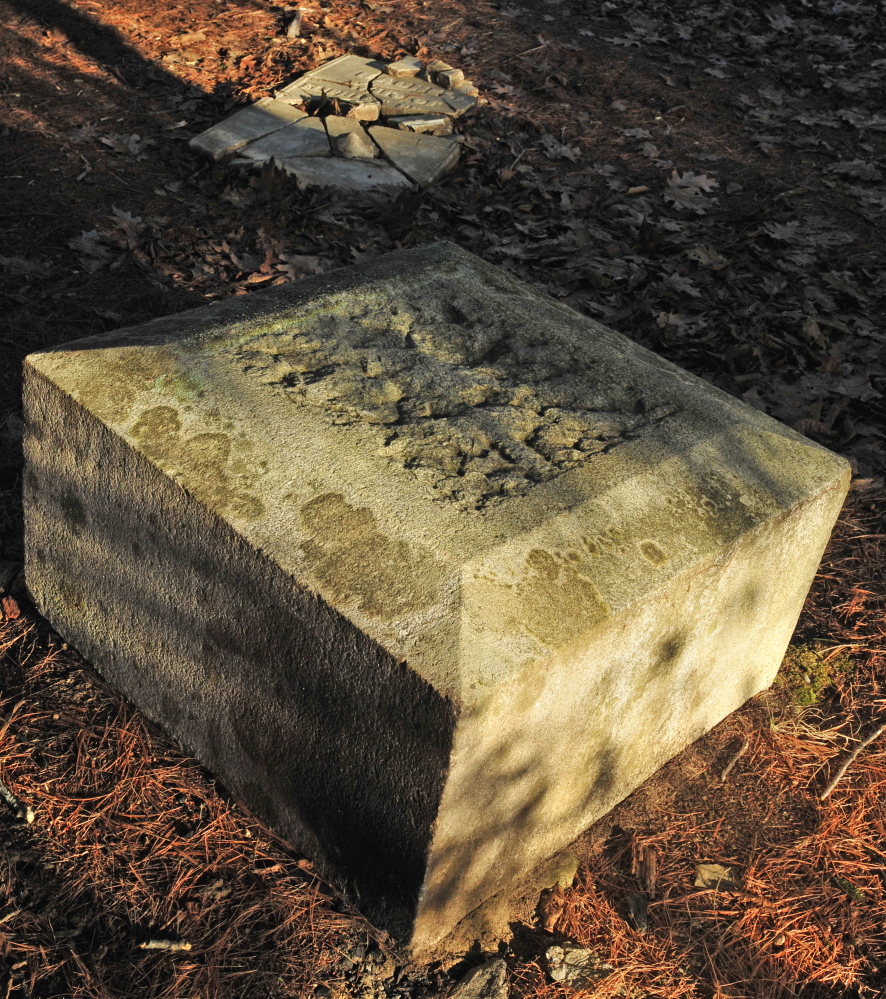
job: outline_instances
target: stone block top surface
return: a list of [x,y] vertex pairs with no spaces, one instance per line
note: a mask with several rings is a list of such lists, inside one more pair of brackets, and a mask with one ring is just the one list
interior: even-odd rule
[[847,473],[846,462],[775,421],[597,323],[525,287],[496,268],[449,244],[435,244],[301,282],[278,291],[220,303],[30,357],[27,361],[270,558],[446,695],[471,704],[530,664],[567,648],[622,609],[641,605],[656,591]]

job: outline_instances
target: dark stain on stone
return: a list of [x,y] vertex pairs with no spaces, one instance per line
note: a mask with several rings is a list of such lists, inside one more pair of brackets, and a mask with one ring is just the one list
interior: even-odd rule
[[251,483],[249,476],[237,476],[233,474],[232,448],[229,436],[221,433],[201,433],[189,436],[183,435],[181,420],[175,408],[168,406],[156,406],[141,413],[130,431],[142,453],[165,470],[173,469],[179,472],[182,483],[192,495],[211,509],[247,519],[255,519],[264,513],[264,503],[247,488]]
[[416,610],[434,601],[436,588],[429,576],[434,564],[434,555],[424,546],[393,538],[379,530],[375,516],[368,508],[354,507],[339,493],[326,493],[311,500],[300,509],[300,520],[310,538],[299,546],[321,584],[338,601],[346,603],[356,601],[361,612],[370,616],[391,619]]
[[76,535],[86,525],[86,515],[82,502],[76,494],[69,490],[62,494],[59,500],[59,505],[64,516],[72,530]]
[[648,561],[657,566],[661,566],[668,562],[668,557],[659,544],[654,541],[644,541],[639,544],[639,549],[641,553]]
[[79,401],[102,419],[112,422],[125,419],[132,411],[139,393],[151,390],[164,363],[160,356],[163,351],[139,348],[118,351],[116,356],[104,362],[101,369],[97,369],[92,379],[80,387]]
[[743,616],[749,618],[753,618],[760,612],[761,588],[754,582],[749,580],[743,585],[740,596],[737,602],[738,609]]
[[686,643],[686,637],[682,630],[663,637],[658,644],[654,652],[650,673],[652,678],[657,680],[668,676],[676,667]]
[[609,609],[595,585],[580,573],[575,563],[568,559],[541,549],[534,549],[528,555],[525,563],[526,575],[520,589],[523,600],[522,622],[528,631],[547,644],[558,645],[576,638],[590,630],[608,616]]
[[181,423],[178,413],[172,406],[157,406],[146,410],[141,413],[132,428],[131,434],[138,441],[140,449],[151,460],[165,460],[174,452],[179,442]]

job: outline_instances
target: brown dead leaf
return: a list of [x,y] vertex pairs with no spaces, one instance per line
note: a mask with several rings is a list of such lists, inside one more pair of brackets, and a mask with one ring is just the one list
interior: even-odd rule
[[52,273],[53,269],[51,265],[40,261],[17,256],[0,256],[0,266],[12,272],[26,275],[45,276]]
[[113,152],[120,154],[138,155],[154,143],[152,139],[143,139],[137,134],[129,134],[112,133],[101,137],[99,141]]
[[540,928],[547,932],[553,932],[555,927],[561,916],[565,907],[565,897],[563,889],[559,885],[551,889],[546,889],[542,894],[538,908],[539,924]]
[[15,620],[20,619],[21,613],[20,607],[14,597],[5,595],[2,599],[2,608],[5,620]]

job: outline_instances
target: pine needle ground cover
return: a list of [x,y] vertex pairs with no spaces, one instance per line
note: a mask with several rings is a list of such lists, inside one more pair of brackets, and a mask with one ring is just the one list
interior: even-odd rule
[[[849,457],[858,473],[777,684],[678,757],[570,848],[580,862],[572,886],[549,890],[501,943],[514,997],[575,995],[550,975],[549,948],[570,943],[595,952],[604,973],[576,993],[591,996],[875,998],[886,985],[886,737],[873,738],[886,712],[883,445],[884,158],[882,13],[872,4],[790,3],[765,11],[733,3],[588,5],[569,0],[532,7],[459,2],[304,3],[301,34],[290,37],[285,7],[255,0],[179,2],[4,0],[0,4],[0,152],[4,161],[0,269],[0,564],[21,563],[19,360],[32,350],[343,266],[407,245],[448,238],[633,338]],[[0,810],[0,995],[23,997],[429,996],[443,994],[491,952],[467,951],[427,968],[404,967],[350,906],[113,691],[16,596],[3,603],[0,778],[10,797]],[[272,170],[231,172],[188,151],[188,138],[316,65],[349,51],[385,60],[408,54],[458,64],[481,89],[481,106],[460,120],[461,165],[436,189],[395,202],[372,196],[346,202],[297,185]]]

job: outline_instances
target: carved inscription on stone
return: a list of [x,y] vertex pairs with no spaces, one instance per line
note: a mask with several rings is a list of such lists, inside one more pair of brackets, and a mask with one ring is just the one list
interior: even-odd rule
[[516,328],[506,314],[493,319],[482,304],[424,298],[418,303],[393,305],[381,297],[363,300],[357,312],[350,298],[346,309],[316,309],[300,316],[290,329],[259,334],[235,349],[236,362],[249,374],[286,392],[295,404],[315,408],[335,424],[365,423],[376,427],[381,452],[426,481],[436,495],[473,510],[508,496],[518,495],[626,441],[638,437],[676,411],[674,406],[648,409],[634,386],[601,383],[587,359],[562,341],[530,326]]

